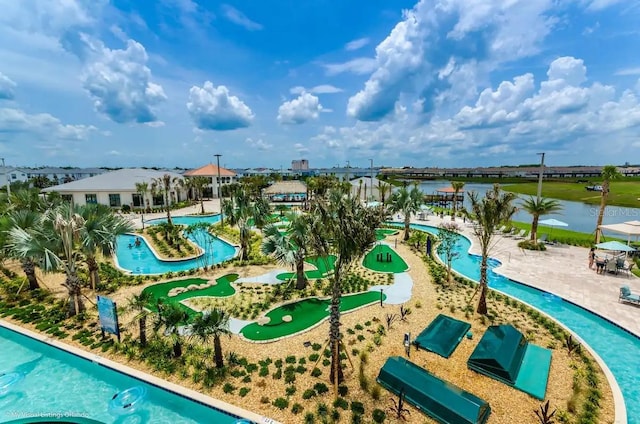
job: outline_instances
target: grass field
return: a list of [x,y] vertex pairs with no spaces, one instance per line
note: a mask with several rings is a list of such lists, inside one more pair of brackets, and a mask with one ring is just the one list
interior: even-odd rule
[[[406,263],[393,249],[386,245],[381,244],[377,246],[368,253],[363,260],[362,264],[364,267],[377,272],[394,273],[399,273],[407,271],[409,267]],[[377,254],[382,254],[383,259],[386,260],[388,254],[391,260],[388,262],[377,262]]]
[[[600,192],[592,191],[588,191],[584,188],[590,184],[571,182],[544,182],[542,189],[542,197],[551,198],[594,204],[599,204],[601,197]],[[607,204],[614,206],[640,207],[640,182],[636,181],[612,181]],[[537,183],[522,183],[518,184],[510,184],[501,186],[504,190],[520,194],[536,196],[537,192]]]
[[[304,261],[316,267],[316,270],[311,270],[305,271],[305,274],[308,279],[315,279],[324,278],[332,271],[333,271],[336,258],[334,255],[329,256],[329,261],[325,261],[325,260],[318,257],[307,257]],[[287,272],[285,273],[279,274],[275,277],[279,280],[284,281],[288,280],[292,278],[296,275],[295,272]]]
[[[590,247],[593,245],[595,237],[595,233],[586,233],[573,231],[561,228],[538,225],[537,233],[539,238],[542,234],[547,234],[549,241],[555,241],[564,244],[574,245],[586,247]],[[531,223],[520,222],[512,221],[511,225],[520,229],[527,229],[527,239],[529,238]],[[603,236],[602,241],[607,241],[616,240],[626,244],[627,240],[622,238],[608,237]]]

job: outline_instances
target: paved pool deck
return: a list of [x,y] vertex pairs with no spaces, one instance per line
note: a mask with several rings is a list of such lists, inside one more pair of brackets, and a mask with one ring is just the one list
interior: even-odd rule
[[[640,337],[640,307],[618,302],[619,290],[622,285],[628,285],[632,292],[640,294],[640,279],[632,274],[628,277],[625,273],[615,274],[596,274],[596,271],[588,268],[588,248],[563,245],[555,246],[548,246],[546,251],[540,252],[520,249],[517,245],[520,240],[496,235],[496,243],[490,254],[503,264],[494,271],[506,277],[557,295],[604,317]],[[481,254],[471,226],[460,219],[455,221],[461,228],[463,234],[472,240],[471,254]],[[443,222],[442,218],[432,215],[426,220],[413,219],[412,223],[436,226]],[[450,217],[445,217],[444,221],[450,222]]]

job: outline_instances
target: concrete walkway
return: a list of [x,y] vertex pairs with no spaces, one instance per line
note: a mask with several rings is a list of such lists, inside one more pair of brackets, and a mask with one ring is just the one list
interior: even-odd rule
[[[588,248],[562,245],[558,246],[547,246],[547,250],[542,252],[519,249],[517,245],[520,240],[499,236],[495,236],[496,243],[489,255],[499,260],[503,264],[494,271],[509,278],[557,295],[606,318],[640,337],[640,307],[618,302],[619,290],[622,285],[630,286],[632,292],[640,294],[640,279],[632,274],[628,277],[625,273],[615,274],[598,274],[588,268]],[[463,234],[472,240],[471,253],[480,254],[479,246],[469,224],[464,224],[460,218],[455,221],[461,229]],[[430,216],[427,221],[413,220],[412,223],[438,226],[443,220],[435,216]],[[450,222],[450,217],[445,217],[444,221]]]

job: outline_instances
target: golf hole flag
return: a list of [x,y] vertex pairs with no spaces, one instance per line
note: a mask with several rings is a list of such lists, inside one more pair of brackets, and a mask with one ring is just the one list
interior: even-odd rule
[[119,330],[116,303],[110,299],[106,297],[101,296],[97,296],[97,306],[98,310],[101,329],[104,332],[114,334],[119,337]]

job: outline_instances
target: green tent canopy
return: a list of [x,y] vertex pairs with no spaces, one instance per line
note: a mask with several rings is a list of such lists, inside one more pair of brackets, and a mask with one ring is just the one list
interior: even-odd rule
[[406,400],[427,415],[444,424],[485,424],[490,414],[491,408],[487,402],[472,394],[452,384],[442,380],[415,364],[400,357],[389,357],[381,369],[377,378],[378,383],[398,396],[402,391]]
[[477,372],[488,376],[529,394],[535,398],[543,400],[545,396],[552,356],[550,350],[528,343],[523,335],[511,325],[490,326],[483,336],[478,345],[469,358],[467,362],[468,367]]
[[456,348],[471,326],[470,324],[450,317],[440,313],[429,325],[426,329],[421,332],[413,342],[419,348],[433,352],[443,357],[448,358]]

